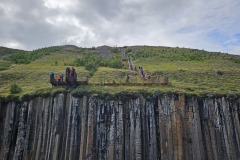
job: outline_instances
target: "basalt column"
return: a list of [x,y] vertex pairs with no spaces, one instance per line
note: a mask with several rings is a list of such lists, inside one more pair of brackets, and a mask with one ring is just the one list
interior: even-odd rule
[[219,160],[226,159],[240,159],[240,106],[239,99],[229,99],[225,97],[219,98],[210,97],[202,98],[174,94],[168,95],[163,95],[147,99],[142,96],[135,98],[125,97],[125,99],[102,99],[96,96],[83,96],[75,97],[70,94],[57,94],[56,96],[47,98],[37,97],[31,100],[23,102],[0,102],[0,160],[17,160],[21,159],[28,160],[82,160],[123,159],[130,160],[134,159],[143,160],[164,159],[198,160],[213,159]]

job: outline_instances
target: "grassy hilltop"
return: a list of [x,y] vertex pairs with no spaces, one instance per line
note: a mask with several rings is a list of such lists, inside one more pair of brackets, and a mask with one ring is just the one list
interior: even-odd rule
[[[201,50],[182,48],[159,47],[143,46],[132,46],[117,48],[104,46],[93,48],[79,48],[75,46],[65,45],[67,46],[56,46],[30,51],[17,50],[0,47],[0,96],[6,96],[10,94],[10,86],[15,83],[23,89],[21,93],[31,92],[36,90],[40,90],[44,91],[53,90],[49,80],[49,73],[53,70],[56,74],[61,73],[65,74],[65,68],[74,66],[78,75],[78,80],[88,77],[90,85],[85,87],[90,90],[105,90],[113,92],[121,90],[160,90],[166,92],[172,92],[198,94],[240,94],[240,56],[218,53],[208,52]],[[127,57],[132,57],[133,62],[136,67],[143,66],[144,71],[149,75],[153,76],[168,77],[170,83],[166,85],[153,84],[149,85],[148,82],[142,80],[135,71],[130,71],[127,66],[127,62],[121,62],[121,49],[125,49]],[[102,86],[103,82],[122,85],[110,86]],[[126,75],[130,74],[130,81],[126,84]]]

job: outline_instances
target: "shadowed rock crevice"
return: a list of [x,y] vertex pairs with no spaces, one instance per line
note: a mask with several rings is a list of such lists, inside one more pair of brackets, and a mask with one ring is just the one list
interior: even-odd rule
[[68,159],[75,160],[92,159],[96,160],[105,159],[144,159],[148,160],[157,159],[180,159],[184,160],[193,159],[201,160],[210,159],[240,159],[240,117],[239,100],[230,100],[224,97],[220,98],[205,98],[199,99],[192,97],[187,98],[183,95],[162,95],[150,100],[148,100],[141,96],[135,99],[121,100],[105,100],[95,97],[74,97],[69,94],[58,94],[54,97],[50,97],[44,98],[38,97],[26,102],[20,103],[16,102],[0,103],[0,155],[1,159],[26,159],[66,160]]

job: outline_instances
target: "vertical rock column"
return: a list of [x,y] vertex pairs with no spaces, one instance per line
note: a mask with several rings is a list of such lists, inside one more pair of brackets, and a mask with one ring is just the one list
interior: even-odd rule
[[220,110],[222,109],[222,115],[219,115],[222,123],[220,123],[220,127],[223,127],[224,138],[227,152],[228,154],[228,159],[237,159],[240,157],[239,138],[239,132],[236,131],[239,130],[239,119],[236,119],[237,116],[238,118],[237,109],[237,101],[235,100],[230,100],[223,98],[221,98],[223,99],[218,101],[222,103],[223,104],[215,106]]
[[86,155],[85,159],[92,159],[93,154],[92,150],[93,152],[93,143],[94,139],[93,139],[94,126],[95,112],[96,106],[95,104],[96,102],[90,99],[89,101],[88,112],[87,130],[86,145],[86,152],[85,157]]
[[32,112],[28,112],[28,104],[26,101],[20,108],[20,113],[18,125],[18,131],[16,143],[14,154],[13,160],[14,159],[24,159],[24,153],[25,155],[28,153],[26,152],[29,138],[30,126],[30,120],[28,118],[28,114]]
[[105,107],[106,105],[103,100],[99,100],[97,101],[96,114],[96,126],[94,131],[96,135],[95,147],[94,150],[95,154],[94,159],[99,159],[99,160],[103,159],[107,159],[107,149],[106,151],[107,145],[107,141],[106,126],[107,116],[106,107]]
[[158,97],[157,108],[157,115],[155,115],[157,121],[157,125],[159,129],[158,134],[159,132],[158,139],[158,147],[159,145],[158,151],[160,159],[201,159],[205,159],[205,151],[203,145],[201,122],[199,108],[197,99],[193,97],[186,100],[184,95],[164,95]]
[[4,159],[12,159],[14,154],[14,149],[16,141],[17,127],[16,128],[17,123],[16,122],[18,118],[18,112],[17,107],[15,102],[9,102],[9,103],[2,106],[1,107],[1,114],[3,114],[1,120],[1,124],[3,127],[1,133],[2,133],[1,138],[1,148],[0,157],[2,157]]
[[[143,131],[145,136],[142,138],[144,139],[143,143],[145,150],[144,157],[141,158],[146,159],[157,159],[159,158],[158,154],[159,152],[157,149],[157,130],[156,125],[155,106],[154,101],[145,101],[144,106],[144,110],[143,110],[141,119],[144,119],[142,120],[146,122],[142,124],[142,125],[144,129],[144,131]],[[140,160],[140,157],[139,158]]]
[[79,142],[80,144],[80,149],[79,149],[80,151],[79,160],[83,160],[85,158],[87,138],[86,140],[87,133],[87,129],[88,125],[87,126],[88,116],[88,101],[86,97],[85,98],[84,96],[83,101],[81,108],[82,106],[81,118],[80,116],[81,122],[81,141]]
[[191,159],[202,160],[206,159],[203,144],[202,132],[200,115],[198,102],[196,98],[194,97],[192,97],[185,101],[186,102],[184,107],[183,126],[182,133],[183,131],[183,151],[184,149],[183,155],[183,159]]
[[162,159],[175,159],[177,158],[175,153],[177,153],[174,148],[177,147],[175,139],[176,137],[176,135],[174,135],[175,129],[175,124],[174,117],[175,119],[174,113],[175,115],[174,102],[174,96],[162,96],[164,97],[159,97],[158,103],[159,121],[160,139],[160,151],[161,155],[160,155]]

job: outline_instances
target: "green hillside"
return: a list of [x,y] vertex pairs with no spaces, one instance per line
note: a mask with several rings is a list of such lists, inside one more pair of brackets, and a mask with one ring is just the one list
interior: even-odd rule
[[[46,91],[53,90],[59,88],[53,88],[49,82],[49,74],[52,70],[57,74],[65,74],[65,67],[75,67],[79,80],[88,78],[90,85],[85,87],[90,90],[105,90],[113,92],[121,90],[160,90],[164,92],[172,92],[196,94],[240,94],[240,56],[218,53],[212,53],[201,50],[182,48],[159,47],[143,46],[132,46],[115,48],[104,46],[93,48],[79,48],[75,46],[67,45],[65,46],[57,46],[39,49],[32,51],[27,51],[17,50],[0,47],[0,96],[6,96],[10,94],[10,86],[15,83],[22,88],[21,94],[37,90]],[[133,63],[136,67],[143,66],[144,71],[152,77],[169,77],[169,85],[161,85],[157,83],[150,83],[141,79],[137,72],[129,70],[126,61],[121,62],[121,50],[125,49],[127,57],[132,57]],[[129,81],[126,81],[126,74],[130,75]],[[103,86],[104,83],[113,84],[110,86]]]

